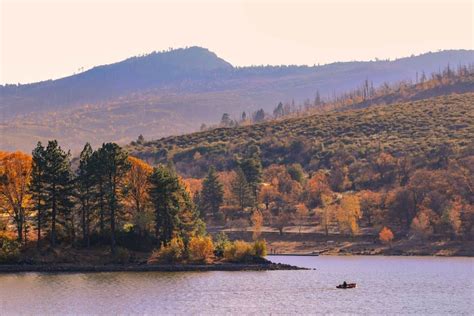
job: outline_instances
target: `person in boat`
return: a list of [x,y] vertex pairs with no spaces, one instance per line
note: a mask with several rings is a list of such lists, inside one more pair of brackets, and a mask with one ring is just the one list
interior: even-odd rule
[[342,288],[347,288],[347,283],[345,280],[342,285],[344,287]]

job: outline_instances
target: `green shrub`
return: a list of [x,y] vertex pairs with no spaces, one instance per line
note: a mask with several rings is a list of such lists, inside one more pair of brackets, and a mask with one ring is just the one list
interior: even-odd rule
[[224,232],[219,232],[221,233],[217,234],[215,239],[214,246],[214,252],[215,256],[220,258],[224,257],[224,252],[227,246],[228,247],[230,243],[230,242],[227,236]]
[[12,263],[17,262],[20,256],[20,252],[21,244],[14,239],[15,238],[7,235],[8,234],[0,233],[0,264],[3,263]]
[[258,257],[264,257],[267,255],[267,251],[266,242],[265,240],[256,240],[253,245],[253,254]]
[[127,263],[130,261],[130,253],[128,249],[121,247],[117,247],[113,256],[113,259],[114,263],[126,264]]

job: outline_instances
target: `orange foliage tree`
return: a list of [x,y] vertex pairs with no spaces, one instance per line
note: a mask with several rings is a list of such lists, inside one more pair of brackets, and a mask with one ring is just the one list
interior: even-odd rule
[[305,204],[304,203],[300,203],[296,205],[296,216],[298,221],[299,229],[299,234],[301,234],[302,225],[308,215],[309,211]]
[[202,183],[202,179],[190,178],[184,178],[183,181],[185,185],[188,192],[193,199],[201,192],[203,184]]
[[32,168],[32,157],[21,152],[15,152],[11,153],[0,153],[0,209],[8,214],[15,224],[17,232],[17,237],[19,241],[23,241],[23,233],[26,239],[27,230],[26,223],[31,197],[28,190]]
[[151,166],[142,160],[134,157],[128,157],[131,166],[129,171],[127,172],[125,180],[125,185],[127,189],[127,193],[125,203],[131,210],[132,216],[134,223],[138,228],[140,233],[147,228],[152,220],[151,207],[148,193],[149,187],[149,177],[154,169]]
[[261,212],[257,209],[253,212],[251,218],[253,225],[253,240],[255,240],[259,239],[260,236],[262,231],[263,221],[263,216]]
[[323,194],[328,195],[332,193],[328,183],[328,179],[326,173],[319,171],[313,174],[313,175],[307,182],[305,190],[306,192],[306,198],[307,202],[310,207],[315,207],[323,204],[322,197]]
[[383,228],[379,233],[379,240],[383,243],[388,243],[391,247],[391,243],[394,237],[394,236],[392,232],[389,228],[385,227],[383,227]]

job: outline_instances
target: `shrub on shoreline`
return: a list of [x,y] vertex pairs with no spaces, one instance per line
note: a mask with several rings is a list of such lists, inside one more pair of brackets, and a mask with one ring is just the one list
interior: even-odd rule
[[188,247],[188,256],[190,261],[195,262],[203,263],[207,263],[211,262],[213,256],[214,250],[214,245],[210,236],[195,236],[190,239]]
[[0,264],[3,263],[12,263],[16,262],[19,258],[20,254],[20,250],[21,244],[15,240],[16,239],[10,237],[3,233],[0,233]]
[[266,255],[266,243],[264,240],[260,240],[256,241],[252,244],[241,240],[236,240],[227,246],[224,251],[224,259],[231,262],[253,262],[256,258],[260,258]]
[[185,252],[185,248],[184,243],[182,239],[178,237],[174,237],[168,245],[163,245],[158,249],[153,251],[150,257],[147,262],[150,264],[165,263],[176,263],[181,261],[184,257]]

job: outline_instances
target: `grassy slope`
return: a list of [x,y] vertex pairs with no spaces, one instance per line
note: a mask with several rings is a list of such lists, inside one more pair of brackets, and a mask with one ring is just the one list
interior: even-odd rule
[[[174,157],[176,165],[191,163],[196,151],[202,155],[201,161],[215,163],[225,167],[225,160],[242,151],[251,142],[255,142],[261,146],[264,164],[298,161],[307,167],[314,160],[323,161],[341,146],[351,149],[363,157],[366,152],[382,148],[396,155],[412,154],[429,154],[441,144],[450,143],[461,148],[465,147],[474,137],[474,92],[468,94],[443,96],[419,101],[392,105],[371,107],[366,109],[324,113],[306,117],[264,123],[251,126],[235,128],[220,128],[208,131],[173,137],[169,137],[141,144],[133,144],[128,148],[131,153],[155,163],[164,161],[168,157]],[[304,150],[297,146],[292,148],[288,143],[296,140],[302,141]],[[300,149],[303,155],[297,155]]]

